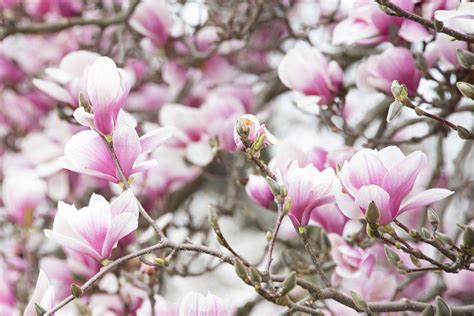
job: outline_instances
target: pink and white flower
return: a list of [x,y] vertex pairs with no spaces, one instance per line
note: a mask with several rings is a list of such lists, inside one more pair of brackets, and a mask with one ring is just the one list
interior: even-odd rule
[[317,48],[309,46],[307,43],[299,43],[285,55],[278,68],[278,76],[285,86],[306,96],[313,96],[316,98],[315,103],[322,105],[327,105],[333,102],[336,93],[341,89],[343,81],[343,72],[339,65],[334,61],[329,61]]
[[[91,130],[79,132],[72,137],[66,145],[65,150],[65,156],[61,157],[60,160],[63,168],[76,172],[93,176],[117,183],[122,181],[121,176],[118,170],[107,141],[102,136]],[[124,177],[127,179],[133,174],[147,170],[157,165],[156,160],[148,160],[143,162],[139,162],[144,155],[151,152],[171,137],[173,130],[171,127],[157,129],[140,137],[134,129],[128,126],[122,126],[115,131],[112,137],[112,146]]]
[[288,191],[287,198],[291,198],[291,207],[288,215],[295,227],[307,226],[311,215],[318,207],[334,202],[334,197],[332,193],[333,183],[335,179],[335,175],[333,170],[328,168],[320,172],[312,165],[308,165],[304,168],[300,168],[295,160],[291,165],[287,173],[283,175],[277,171],[277,177],[279,182],[287,187]]
[[39,305],[46,310],[50,310],[54,307],[55,303],[55,292],[54,288],[51,284],[49,278],[43,270],[40,270],[35,289],[31,298],[24,312],[23,316],[36,316],[37,314],[35,310],[35,304]]
[[132,232],[138,227],[138,203],[130,189],[123,193],[110,204],[103,196],[92,194],[89,205],[79,210],[74,206],[59,201],[58,210],[54,220],[53,229],[44,231],[47,237],[54,240],[65,248],[87,255],[99,261],[109,258],[113,249],[117,246],[118,241]]
[[264,124],[260,124],[260,123],[256,116],[251,114],[245,114],[239,118],[234,126],[234,140],[238,150],[244,148],[241,138],[237,131],[238,125],[244,129],[248,130],[247,140],[251,143],[255,142],[259,138],[263,135],[265,136],[264,142],[266,145],[271,144],[278,144],[279,140],[266,128]]
[[380,150],[362,149],[353,156],[349,162],[345,162],[339,174],[339,186],[335,191],[336,201],[341,211],[348,217],[352,219],[363,218],[369,204],[374,201],[380,212],[380,224],[386,224],[404,212],[417,209],[445,198],[455,193],[446,189],[436,188],[418,192],[413,192],[415,182],[420,172],[427,162],[427,157],[422,151],[416,151],[407,156],[402,153],[398,147],[391,146]]
[[180,304],[179,311],[179,316],[202,316],[206,315],[213,316],[231,316],[231,307],[229,303],[218,297],[209,293],[205,296],[199,293],[193,292],[189,292],[183,299]]
[[130,25],[139,33],[151,39],[153,43],[160,46],[165,44],[168,39],[171,26],[172,26],[172,18],[169,12],[166,1],[162,0],[146,0],[138,5],[130,21]]
[[401,84],[405,84],[408,90],[409,95],[415,95],[421,78],[421,73],[417,70],[415,60],[409,49],[401,47],[392,47],[377,55],[373,55],[359,65],[356,76],[356,84],[360,89],[368,91],[378,91],[391,94],[391,85],[394,80],[398,80]]
[[249,178],[245,188],[247,194],[253,201],[259,205],[264,208],[268,208],[274,199],[274,197],[265,178],[263,176],[253,175],[249,175]]

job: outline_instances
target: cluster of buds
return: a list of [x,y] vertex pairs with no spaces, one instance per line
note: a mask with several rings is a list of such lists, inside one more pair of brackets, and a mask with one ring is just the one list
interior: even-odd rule
[[236,122],[234,130],[234,139],[237,149],[242,149],[247,148],[251,149],[246,153],[251,156],[259,156],[259,152],[267,145],[272,144],[278,144],[279,142],[274,135],[271,134],[265,126],[264,124],[260,124],[259,120],[255,116],[250,114],[247,114],[240,117]]

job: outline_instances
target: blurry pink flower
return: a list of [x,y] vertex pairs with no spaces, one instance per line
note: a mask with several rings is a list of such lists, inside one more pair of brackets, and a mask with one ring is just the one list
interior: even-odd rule
[[84,3],[83,0],[55,0],[55,2],[57,9],[61,15],[61,16],[66,17],[71,17],[76,16],[81,14],[84,7]]
[[285,55],[278,68],[278,74],[280,79],[284,85],[291,89],[301,93],[307,96],[314,96],[318,98],[317,104],[322,105],[327,105],[333,102],[335,95],[342,86],[343,78],[343,73],[337,62],[328,60],[317,48],[309,46],[307,43],[299,43]]
[[55,292],[57,300],[62,300],[70,294],[70,287],[74,280],[72,272],[66,263],[64,259],[60,259],[53,257],[45,257],[41,259],[39,265],[40,270],[44,271],[48,276],[50,281],[54,286],[56,290]]
[[101,261],[110,257],[112,249],[116,247],[119,240],[135,230],[138,225],[138,204],[131,190],[128,190],[124,192],[110,204],[101,195],[92,194],[89,205],[79,210],[76,209],[74,205],[70,205],[63,202],[58,202],[58,211],[54,219],[53,230],[44,230],[46,236],[55,241],[64,247],[84,254],[90,256],[96,260]]
[[[389,40],[392,28],[395,27],[398,31],[398,35],[404,39],[411,42],[423,40],[430,36],[429,32],[421,25],[410,20],[388,15],[380,9],[378,4],[369,0],[356,0],[354,6],[350,12],[349,17],[339,23],[335,28],[333,34],[333,44],[337,45],[368,44],[378,44]],[[415,9],[412,0],[394,0],[393,3],[406,11],[411,12]]]
[[320,172],[312,165],[308,165],[303,168],[298,167],[298,162],[294,161],[291,165],[287,173],[283,175],[277,171],[277,177],[279,182],[287,187],[288,193],[287,197],[291,199],[291,207],[288,215],[295,227],[307,226],[311,215],[318,207],[334,202],[334,197],[332,193],[333,183],[335,179],[335,175],[333,170],[329,168]]
[[343,288],[360,294],[366,302],[375,302],[388,301],[391,299],[397,288],[397,281],[394,275],[389,274],[387,271],[379,269],[375,270],[368,274],[362,273],[358,274],[356,277],[350,278],[346,278],[342,280],[342,286]]
[[34,1],[27,1],[23,2],[23,5],[25,10],[28,15],[35,18],[39,18],[45,16],[52,9],[53,5],[53,0],[38,0]]
[[0,0],[0,8],[5,9],[9,9],[21,3],[21,0]]
[[14,281],[11,276],[12,274],[6,262],[0,257],[0,268],[1,266],[0,273],[0,315],[4,316],[11,315],[20,315],[16,310],[16,296],[15,292]]
[[451,66],[455,68],[461,68],[461,66],[456,55],[456,49],[462,49],[467,50],[468,46],[466,42],[460,41],[453,41],[451,37],[443,33],[438,33],[435,40],[427,45],[424,55],[426,61],[429,68],[433,66],[438,60],[448,64],[448,66]]
[[473,27],[474,19],[474,3],[470,2],[461,2],[456,10],[439,10],[435,12],[435,19],[442,22],[451,27],[462,32],[472,34],[474,33]]
[[368,91],[380,91],[389,94],[391,93],[391,85],[393,80],[397,80],[402,84],[406,84],[409,95],[415,95],[421,78],[421,73],[417,70],[414,57],[408,48],[400,47],[392,47],[377,55],[373,55],[359,65],[356,76],[356,84],[360,89]]
[[43,270],[40,270],[38,278],[35,289],[24,312],[23,316],[36,316],[37,314],[35,310],[35,304],[39,305],[46,310],[49,310],[53,308],[55,304],[55,291],[49,280],[48,276],[46,274]]
[[249,178],[245,188],[247,194],[253,201],[259,205],[264,208],[268,208],[274,199],[274,197],[265,178],[262,176],[253,175],[249,175]]
[[474,289],[472,285],[474,282],[474,272],[466,270],[461,270],[459,273],[447,275],[447,273],[443,273],[443,278],[447,289],[446,293],[449,297],[464,300],[470,301],[474,295]]
[[0,54],[0,86],[13,85],[20,83],[26,76],[22,69],[10,59]]
[[362,272],[366,275],[370,275],[375,264],[375,255],[366,251],[359,247],[356,246],[350,247],[342,237],[336,234],[329,234],[328,236],[331,243],[331,250],[330,252],[333,259],[336,264],[335,272],[334,276],[341,278],[353,278],[359,276]]
[[380,150],[362,149],[353,156],[349,162],[345,162],[340,172],[339,179],[340,185],[335,191],[336,201],[341,211],[348,217],[352,219],[363,218],[369,203],[374,201],[380,212],[380,224],[386,224],[402,213],[422,207],[445,198],[455,192],[444,189],[436,188],[414,193],[414,184],[420,172],[427,162],[427,157],[422,151],[416,151],[405,157],[398,147],[392,146]]
[[104,135],[111,134],[115,129],[119,112],[123,107],[129,92],[131,84],[127,74],[123,69],[117,68],[115,62],[111,59],[107,57],[101,57],[94,61],[89,71],[87,81],[87,90],[93,113],[93,117],[95,129]]
[[169,12],[166,1],[162,0],[146,0],[138,5],[130,21],[130,25],[139,33],[151,39],[153,43],[160,46],[165,44],[168,39],[170,30],[172,23],[172,18]]
[[459,4],[459,0],[425,0],[420,3],[421,7],[421,15],[425,18],[431,20],[435,19],[434,18],[435,11],[442,10],[452,10],[456,9]]
[[77,51],[73,51],[62,58],[58,68],[48,68],[44,71],[53,81],[38,79],[33,79],[33,84],[40,90],[49,96],[59,101],[76,106],[79,104],[79,92],[86,93],[86,85],[87,75],[90,67],[94,61],[101,57],[99,54],[92,52],[81,50]]
[[190,292],[183,298],[180,304],[179,311],[180,316],[231,316],[231,308],[229,303],[220,298],[209,293],[205,296],[199,293],[194,292]]
[[311,213],[311,220],[310,224],[316,224],[320,226],[328,233],[335,233],[342,236],[346,224],[349,220],[339,209],[335,203],[331,203],[319,207]]
[[[118,171],[108,145],[102,136],[93,131],[89,130],[79,132],[70,139],[65,148],[65,156],[59,158],[63,168],[76,172],[93,176],[117,183],[121,181]],[[133,174],[147,170],[153,167],[158,163],[154,160],[149,160],[142,162],[138,162],[140,156],[151,152],[164,142],[171,136],[173,129],[169,127],[157,129],[140,137],[133,128],[126,126],[122,126],[115,131],[112,138],[112,145],[118,161],[125,177],[127,180]]]
[[6,174],[3,184],[2,193],[2,199],[5,207],[5,211],[8,216],[18,224],[30,226],[36,215],[37,208],[45,201],[47,187],[45,182],[41,179],[31,170],[13,170]]
[[245,114],[239,118],[234,126],[234,140],[238,150],[244,148],[244,146],[239,135],[237,131],[238,125],[242,128],[248,130],[248,135],[247,140],[251,143],[255,142],[257,139],[263,135],[265,135],[265,144],[278,144],[279,140],[275,138],[275,137],[270,131],[266,129],[265,125],[260,123],[256,116],[251,114]]

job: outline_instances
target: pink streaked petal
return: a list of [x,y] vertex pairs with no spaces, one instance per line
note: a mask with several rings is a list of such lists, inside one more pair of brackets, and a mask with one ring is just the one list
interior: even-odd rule
[[129,189],[125,191],[111,203],[111,209],[112,217],[114,217],[122,213],[127,212],[132,214],[138,217],[139,212],[138,207],[138,203],[131,189]]
[[390,202],[390,197],[388,193],[382,188],[378,186],[374,185],[370,185],[361,187],[356,196],[356,200],[355,201],[358,206],[363,209],[365,213],[370,202],[374,202],[378,208],[380,212],[380,223],[385,224],[391,221],[393,218],[389,208]]
[[33,79],[33,84],[40,90],[49,96],[61,102],[63,102],[69,104],[75,104],[76,102],[71,96],[68,91],[59,85],[53,82],[37,79]]
[[384,148],[378,152],[378,156],[379,158],[387,169],[388,170],[389,170],[404,159],[405,159],[405,156],[401,150],[396,146],[389,146]]
[[426,165],[427,159],[426,155],[420,151],[415,151],[390,169],[384,178],[382,187],[390,196],[390,210],[393,216],[395,216],[399,210],[401,201],[411,192],[416,179],[422,168]]
[[100,178],[116,183],[120,181],[114,176],[108,175],[97,171],[80,169],[64,156],[57,159],[60,167],[77,173],[81,173]]
[[51,230],[44,230],[46,237],[55,241],[62,246],[68,249],[76,251],[80,253],[91,257],[98,261],[102,259],[99,253],[94,249],[90,246],[85,243],[69,237],[57,233]]
[[[25,310],[23,315],[28,316],[32,316],[36,315],[35,308],[35,303],[37,304],[41,304],[41,302],[46,293],[51,286],[49,279],[45,272],[42,270],[40,270],[36,284],[35,289],[31,298],[30,299],[28,304]],[[48,308],[45,305],[44,308]]]
[[342,213],[347,217],[351,219],[360,219],[364,217],[364,215],[360,208],[356,205],[351,197],[347,194],[342,192],[342,187],[338,187],[340,188],[335,189],[334,194],[336,201],[337,205]]
[[114,132],[113,137],[113,145],[118,161],[119,162],[125,177],[128,179],[132,172],[133,165],[140,154],[140,144],[139,140],[138,135],[134,129],[129,127],[121,127]]
[[454,192],[446,189],[437,188],[433,188],[419,193],[413,196],[403,203],[400,209],[399,214],[404,212],[422,207],[438,201],[443,199],[455,193]]
[[85,109],[81,106],[75,110],[73,115],[77,122],[82,125],[87,127],[91,127],[91,129],[94,125],[94,118],[92,114],[85,111]]
[[159,128],[140,137],[140,141],[141,149],[142,154],[150,153],[165,142],[172,137],[175,128],[171,126]]
[[159,163],[155,160],[149,160],[136,164],[132,170],[132,174],[143,172],[151,169],[157,166],[158,164]]
[[116,246],[118,241],[132,232],[138,227],[138,222],[137,218],[134,214],[127,212],[116,215],[112,220],[110,228],[103,244],[102,253],[102,257],[107,258],[110,256],[112,249]]
[[402,38],[409,42],[419,42],[427,40],[432,36],[425,27],[424,27],[418,23],[410,20],[405,19],[402,24],[398,32],[398,35]]

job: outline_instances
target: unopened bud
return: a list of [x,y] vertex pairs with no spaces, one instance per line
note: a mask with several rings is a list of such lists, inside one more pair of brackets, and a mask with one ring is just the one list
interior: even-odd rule
[[261,150],[264,147],[265,143],[265,138],[266,138],[265,134],[262,134],[256,139],[252,145],[252,148],[253,152],[257,152]]
[[70,285],[72,286],[70,287],[72,296],[76,297],[74,298],[79,298],[83,296],[83,291],[81,287],[74,283]]
[[216,212],[212,206],[209,206],[208,209],[208,220],[210,225],[214,230],[218,229],[218,216]]
[[461,49],[457,49],[456,52],[457,58],[461,66],[467,69],[474,69],[474,53],[471,52],[466,50]]
[[357,308],[358,308],[363,311],[367,311],[368,310],[368,306],[366,301],[362,298],[362,296],[357,293],[353,291],[351,291],[351,296],[353,301]]
[[384,245],[384,251],[388,261],[389,261],[389,263],[395,266],[397,266],[400,261],[400,258],[398,254],[387,246],[388,245]]
[[414,108],[415,113],[419,116],[423,116],[425,113],[420,107],[416,106]]
[[235,260],[234,258],[234,268],[237,275],[240,278],[245,282],[248,282],[249,280],[248,272],[247,269],[240,259],[236,258]]
[[286,186],[282,185],[280,187],[280,191],[279,195],[282,197],[286,197],[288,194],[288,190]]
[[451,316],[452,314],[451,310],[447,303],[439,296],[437,296],[435,300],[436,310],[436,314],[434,315],[441,316]]
[[457,131],[458,135],[461,139],[472,139],[473,137],[472,133],[468,130],[462,126],[459,125],[455,127],[457,127]]
[[291,197],[286,197],[283,205],[283,213],[286,215],[290,212],[292,204],[292,200]]
[[463,243],[466,248],[471,249],[469,248],[474,248],[474,231],[472,227],[466,227],[463,234]]
[[366,226],[366,231],[368,236],[372,238],[374,238],[378,236],[379,236],[377,229],[372,227],[373,226],[367,225]]
[[429,230],[427,228],[423,227],[421,229],[421,233],[422,237],[427,239],[431,238],[431,234]]
[[92,113],[92,109],[89,101],[84,95],[81,91],[79,94],[79,105],[84,108],[84,110],[88,113]]
[[44,308],[39,305],[40,304],[35,303],[35,311],[37,316],[41,316],[45,314],[47,312]]
[[438,227],[440,222],[440,218],[439,217],[433,209],[429,208],[427,212],[427,217],[430,224],[434,229],[435,231]]
[[298,228],[298,232],[300,235],[304,235],[306,232],[306,227],[304,226],[299,226]]
[[390,106],[388,111],[386,121],[389,122],[393,120],[395,118],[400,114],[403,107],[403,105],[400,101],[396,100],[393,102],[392,102]]
[[284,295],[284,296],[279,297],[275,300],[276,304],[283,306],[287,306],[290,302],[290,297],[289,299],[288,295]]
[[412,238],[417,239],[420,237],[418,232],[416,230],[412,229],[410,229],[409,232],[409,234]]
[[162,267],[166,267],[170,264],[169,263],[165,258],[163,258],[157,257],[159,258],[155,258],[154,260],[157,265]]
[[239,137],[243,140],[247,139],[249,135],[250,129],[250,120],[246,118],[239,118],[236,122],[236,131]]
[[419,259],[413,255],[411,253],[410,255],[410,259],[413,264],[417,267],[420,268],[422,265]]
[[365,216],[366,221],[368,222],[370,226],[372,226],[376,227],[378,221],[380,217],[380,212],[374,201],[371,201],[368,206]]
[[281,296],[288,294],[296,285],[296,272],[294,271],[287,276],[283,282],[279,291],[278,294]]
[[474,85],[470,84],[466,82],[457,82],[456,85],[461,94],[468,98],[473,99],[474,99]]
[[256,268],[252,266],[249,270],[250,272],[250,277],[251,281],[255,284],[259,284],[263,281],[262,280],[260,273]]
[[421,316],[435,316],[435,310],[433,306],[431,305],[427,306],[421,313]]
[[275,197],[279,196],[280,192],[280,184],[276,181],[273,179],[269,177],[266,177],[266,179],[269,185],[271,191],[274,196]]
[[441,21],[435,19],[434,22],[434,28],[437,32],[441,32],[442,31],[444,27],[444,23]]
[[449,245],[453,245],[454,243],[452,239],[447,235],[439,232],[438,231],[434,233],[436,234],[435,235],[436,239],[444,243]]
[[399,101],[403,101],[407,99],[408,99],[408,91],[407,87],[403,84],[401,84],[396,80],[395,79],[392,83],[391,87],[391,91],[394,98]]

